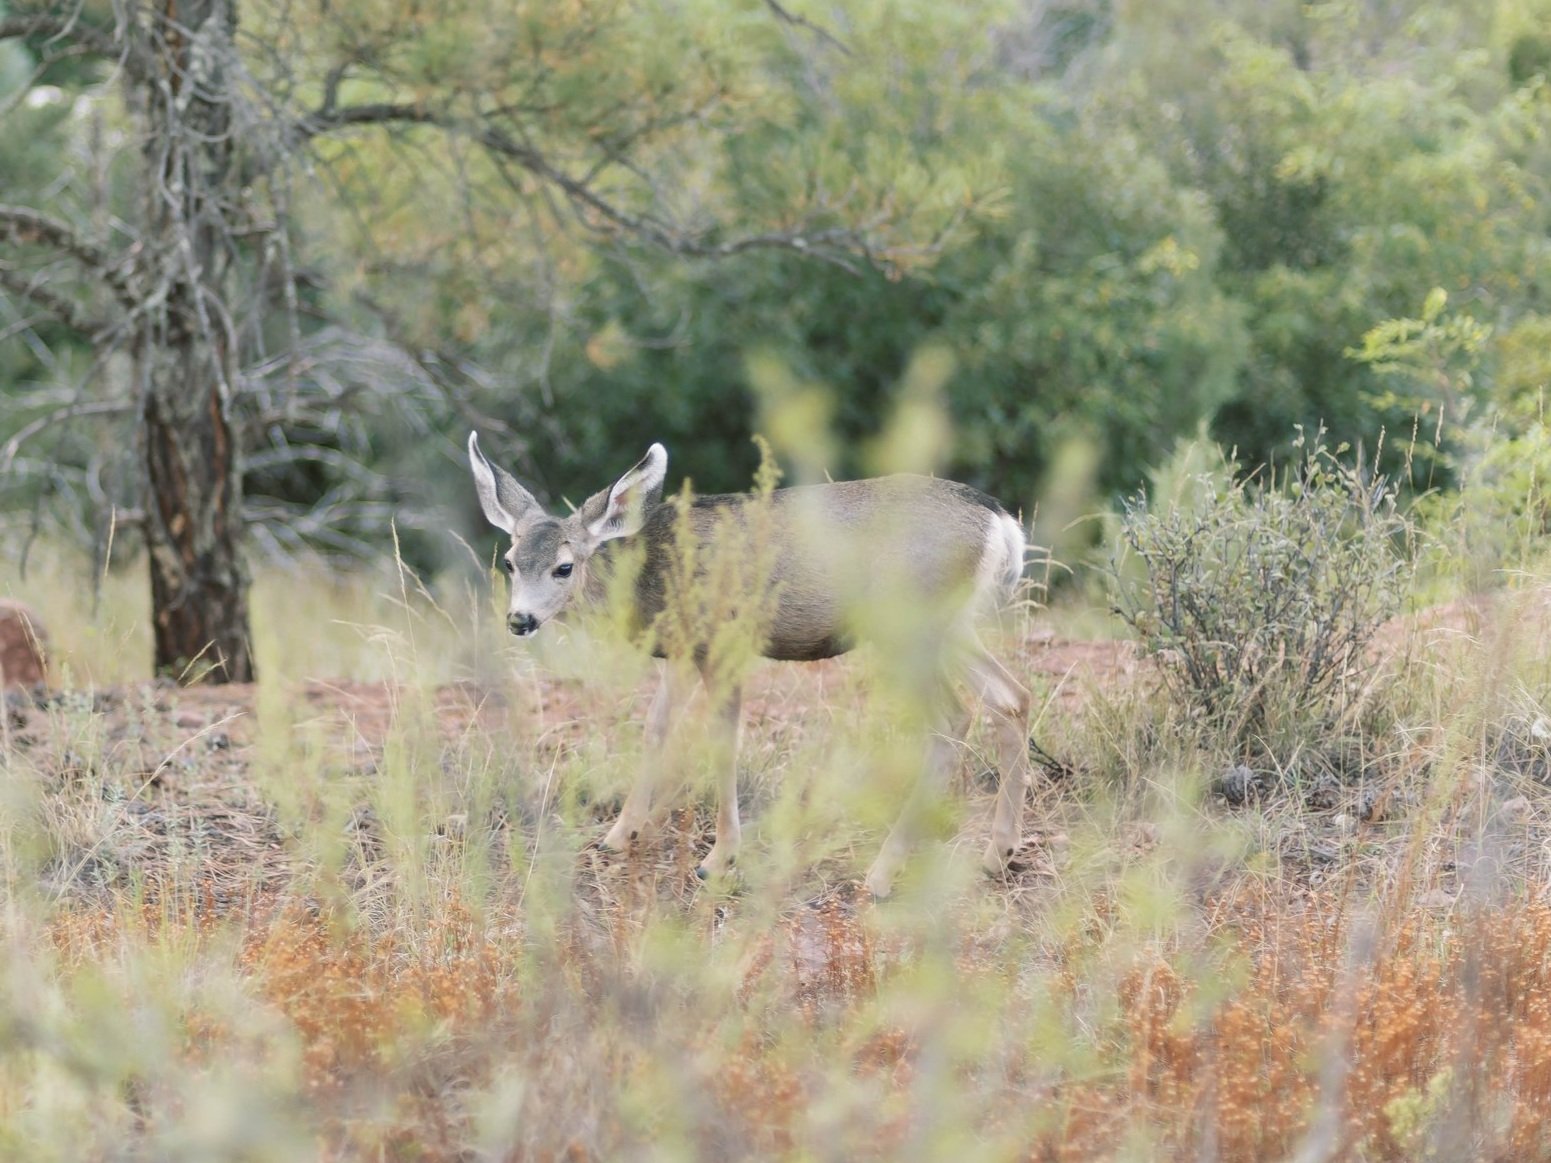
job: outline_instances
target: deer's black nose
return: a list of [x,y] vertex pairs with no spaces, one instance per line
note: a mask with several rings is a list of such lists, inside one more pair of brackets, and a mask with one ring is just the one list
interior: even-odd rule
[[531,614],[514,614],[508,615],[508,627],[512,634],[519,636],[524,636],[537,630],[539,624],[537,619]]

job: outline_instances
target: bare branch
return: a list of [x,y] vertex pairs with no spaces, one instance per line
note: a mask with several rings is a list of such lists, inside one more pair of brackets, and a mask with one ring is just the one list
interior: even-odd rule
[[90,274],[103,280],[126,306],[133,306],[137,298],[129,281],[121,270],[122,263],[100,247],[84,238],[69,223],[30,208],[0,204],[0,241],[16,244],[26,244],[46,246],[72,258]]
[[132,410],[134,405],[127,401],[107,401],[95,403],[74,403],[46,414],[33,420],[13,434],[0,449],[0,474],[8,472],[21,446],[28,440],[58,423],[85,416],[122,414]]
[[114,325],[91,317],[73,300],[52,290],[35,275],[30,277],[6,264],[0,262],[0,288],[26,299],[89,341],[94,342]]
[[332,114],[337,107],[339,89],[350,67],[351,61],[344,61],[329,70],[324,81],[324,89],[322,101],[318,111],[319,116],[327,116]]
[[311,114],[305,116],[293,126],[293,134],[298,140],[305,141],[334,130],[364,125],[385,125],[393,123],[426,124],[438,124],[437,118],[421,103],[373,103],[340,107],[333,105],[334,93],[328,93],[322,106]]
[[0,236],[11,242],[44,244],[68,254],[92,269],[106,268],[110,264],[106,253],[77,235],[70,225],[61,220],[28,208],[0,204]]
[[811,20],[792,12],[776,0],[765,0],[767,8],[782,22],[794,27],[800,28],[810,33],[818,40],[828,45],[847,57],[852,56],[852,50],[836,36]]

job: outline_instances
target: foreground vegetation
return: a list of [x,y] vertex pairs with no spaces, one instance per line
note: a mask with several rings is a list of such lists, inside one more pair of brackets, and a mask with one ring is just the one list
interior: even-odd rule
[[[111,573],[93,614],[75,561],[37,551],[27,581],[6,583],[50,615],[63,689],[9,697],[1,742],[5,968],[0,990],[0,1146],[27,1159],[612,1159],[616,1158],[1551,1159],[1551,899],[1551,744],[1548,592],[1527,574],[1493,596],[1410,613],[1378,629],[1369,713],[1332,721],[1254,759],[1256,780],[1234,790],[1222,775],[1248,754],[1196,715],[1128,642],[1067,643],[1052,630],[1074,618],[1019,610],[1004,625],[1003,653],[1037,694],[1036,739],[1056,759],[1025,812],[1026,845],[1005,882],[986,880],[976,866],[992,799],[978,739],[969,740],[955,796],[891,902],[872,905],[855,888],[898,799],[880,759],[911,736],[877,694],[880,657],[762,669],[747,704],[745,854],[737,883],[705,886],[692,873],[710,840],[709,787],[696,787],[628,859],[595,849],[639,758],[647,663],[574,635],[532,653],[508,641],[482,588],[431,592],[398,571],[342,583],[321,572],[260,575],[254,597],[264,684],[200,690],[138,680],[141,596]],[[702,770],[693,728],[678,743],[690,784]]]

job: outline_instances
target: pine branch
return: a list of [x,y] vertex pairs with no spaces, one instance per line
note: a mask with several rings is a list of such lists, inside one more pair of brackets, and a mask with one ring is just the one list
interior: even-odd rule
[[851,259],[859,257],[869,265],[884,265],[860,232],[844,228],[768,231],[712,243],[682,231],[655,215],[631,212],[600,193],[590,178],[576,178],[553,163],[544,153],[487,123],[470,123],[438,113],[423,104],[385,102],[329,108],[327,104],[293,124],[293,134],[304,142],[339,129],[400,124],[424,126],[473,140],[496,158],[507,160],[563,193],[573,206],[594,216],[592,221],[583,221],[589,228],[633,236],[678,256],[700,258],[722,258],[753,250],[783,249],[814,257],[859,274],[859,267]]
[[805,17],[792,12],[776,0],[765,0],[766,6],[780,21],[794,27],[800,28],[808,32],[818,40],[828,45],[848,57],[852,55],[852,50],[836,36],[821,26]]
[[127,41],[120,41],[111,33],[83,21],[78,6],[70,4],[67,11],[15,11],[0,20],[0,41],[28,38],[41,38],[46,42],[63,42],[78,50],[113,61],[137,80],[151,74],[145,54]]

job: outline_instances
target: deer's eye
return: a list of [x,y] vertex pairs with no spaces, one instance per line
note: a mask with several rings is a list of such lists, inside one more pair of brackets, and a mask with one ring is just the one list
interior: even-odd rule
[[563,579],[571,576],[573,569],[573,563],[562,563],[555,568],[553,572],[553,576]]
[[514,564],[508,559],[503,559],[503,565],[504,569],[509,575],[515,572]]

